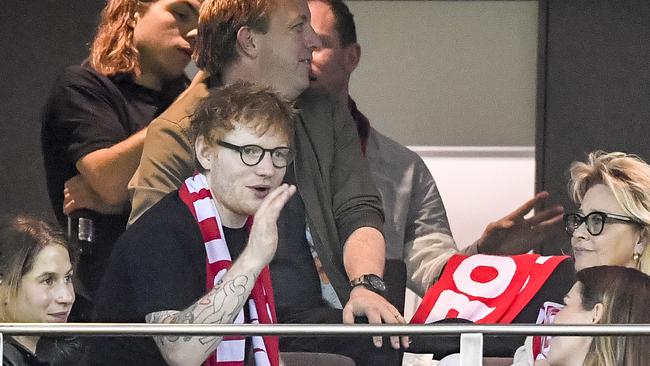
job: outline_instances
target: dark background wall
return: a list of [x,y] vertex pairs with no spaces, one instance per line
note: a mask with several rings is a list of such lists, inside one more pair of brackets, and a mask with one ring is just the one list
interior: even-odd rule
[[[643,0],[612,1],[608,0],[541,0],[540,5],[540,77],[538,85],[538,110],[536,154],[537,172],[537,188],[548,190],[555,200],[571,210],[576,208],[568,198],[566,186],[568,178],[567,169],[573,160],[584,160],[587,153],[594,150],[621,151],[637,154],[650,160],[650,2]],[[566,236],[560,236],[555,244],[566,243]]]
[[80,62],[87,56],[88,42],[92,39],[100,11],[104,4],[103,0],[41,0],[37,1],[7,0],[2,3],[0,14],[0,79],[1,83],[0,102],[0,214],[22,212],[38,214],[53,219],[45,187],[44,171],[40,149],[40,129],[39,114],[55,77],[65,66]]

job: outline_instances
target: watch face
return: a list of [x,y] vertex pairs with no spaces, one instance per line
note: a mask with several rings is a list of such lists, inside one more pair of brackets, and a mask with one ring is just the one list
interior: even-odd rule
[[386,288],[384,281],[379,277],[375,275],[367,275],[366,277],[370,285],[375,289],[381,292],[385,292]]

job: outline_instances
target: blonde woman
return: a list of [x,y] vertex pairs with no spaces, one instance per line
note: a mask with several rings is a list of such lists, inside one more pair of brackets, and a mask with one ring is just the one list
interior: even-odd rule
[[635,268],[650,274],[650,250],[648,250],[648,241],[650,237],[650,166],[637,156],[618,152],[607,153],[600,151],[590,153],[586,162],[574,162],[570,168],[571,179],[569,185],[570,196],[580,207],[577,212],[565,214],[565,229],[571,237],[571,244],[574,254],[576,271],[598,265],[614,265]]

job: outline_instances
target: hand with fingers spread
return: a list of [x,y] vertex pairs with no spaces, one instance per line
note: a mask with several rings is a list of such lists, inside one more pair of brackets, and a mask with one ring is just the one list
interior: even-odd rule
[[489,254],[512,255],[525,253],[537,246],[553,233],[555,229],[561,225],[562,221],[562,215],[564,211],[561,206],[557,206],[535,213],[532,217],[524,218],[536,205],[546,200],[549,196],[548,192],[540,192],[528,201],[511,213],[499,220],[488,225],[478,242],[477,241],[479,253]]
[[67,215],[76,210],[85,209],[89,209],[93,211],[105,214],[117,214],[124,211],[124,205],[111,205],[103,201],[101,198],[92,188],[81,175],[76,175],[65,182],[64,187],[64,192],[63,213]]
[[[384,297],[361,286],[357,286],[352,289],[349,300],[343,310],[343,322],[347,324],[354,324],[354,316],[365,316],[370,324],[380,324],[384,323],[391,324],[406,324],[406,321],[399,311],[389,302]],[[400,349],[400,339],[402,348],[409,348],[409,336],[390,336],[391,346],[395,349]],[[372,341],[377,348],[382,347],[382,336],[375,336]]]
[[296,191],[296,187],[292,185],[283,184],[274,189],[267,195],[255,214],[249,237],[248,243],[245,250],[242,254],[242,258],[246,257],[261,268],[265,266],[272,260],[277,248],[278,239],[277,220],[282,209],[291,197]]

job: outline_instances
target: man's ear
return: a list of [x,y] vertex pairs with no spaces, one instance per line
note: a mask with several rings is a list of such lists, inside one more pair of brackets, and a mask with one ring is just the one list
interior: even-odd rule
[[355,43],[348,45],[345,49],[345,63],[346,71],[350,74],[356,69],[360,61],[361,53],[361,49],[359,44],[355,42]]
[[601,303],[597,303],[592,310],[592,324],[595,324],[600,323],[603,317],[604,309],[604,305]]
[[211,160],[214,158],[213,153],[213,147],[209,145],[203,136],[198,136],[195,143],[195,152],[199,163],[204,170],[210,170],[211,164]]
[[259,51],[259,46],[257,36],[258,35],[249,28],[250,27],[245,26],[239,29],[237,33],[237,47],[242,54],[252,58],[256,58]]

